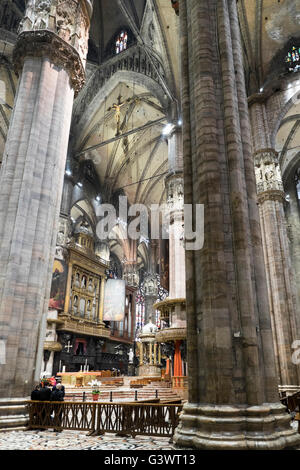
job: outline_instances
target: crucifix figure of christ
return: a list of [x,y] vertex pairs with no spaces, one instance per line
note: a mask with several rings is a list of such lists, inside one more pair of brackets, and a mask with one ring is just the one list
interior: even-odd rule
[[126,103],[121,101],[122,96],[120,94],[118,97],[118,101],[112,105],[112,108],[115,109],[115,118],[117,125],[117,129],[116,136],[120,135],[120,108]]
[[123,105],[132,101],[132,98],[128,98],[128,99],[122,102],[121,100],[122,96],[120,94],[117,99],[117,103],[114,103],[111,108],[108,108],[108,111],[110,111],[110,109],[114,109],[115,111],[115,119],[117,124],[117,128],[116,137],[120,135],[121,133],[120,125],[121,117],[120,110]]

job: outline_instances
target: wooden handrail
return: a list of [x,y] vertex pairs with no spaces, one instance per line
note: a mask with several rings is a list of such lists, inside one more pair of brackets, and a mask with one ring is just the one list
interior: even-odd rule
[[51,428],[59,430],[67,429],[74,430],[90,431],[90,434],[103,434],[106,432],[111,432],[123,435],[128,434],[134,436],[138,434],[156,436],[172,436],[179,422],[179,414],[182,409],[182,404],[154,403],[111,403],[99,402],[95,403],[91,402],[53,402],[29,401],[27,404],[29,415],[29,428],[35,429],[40,428],[46,429]]

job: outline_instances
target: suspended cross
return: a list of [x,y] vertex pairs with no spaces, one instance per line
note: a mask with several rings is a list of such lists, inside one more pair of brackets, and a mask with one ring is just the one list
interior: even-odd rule
[[71,348],[73,347],[70,343],[70,341],[68,341],[68,343],[65,347],[65,349],[69,350],[67,352],[69,353]]
[[120,135],[121,134],[120,129],[120,125],[121,117],[120,110],[123,105],[132,101],[132,98],[129,98],[123,102],[121,100],[122,96],[120,94],[117,99],[117,103],[114,103],[111,108],[108,108],[108,111],[110,111],[110,109],[114,109],[115,111],[115,119],[117,124],[117,128],[116,137]]
[[119,94],[117,103],[114,103],[112,107],[113,108],[115,109],[115,117],[117,125],[117,131],[116,136],[120,135],[120,108],[126,103],[121,101],[122,96],[120,95]]

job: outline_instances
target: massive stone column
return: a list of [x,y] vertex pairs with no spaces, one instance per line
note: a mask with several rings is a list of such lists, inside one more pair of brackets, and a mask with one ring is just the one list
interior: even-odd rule
[[[74,0],[67,2],[50,0],[44,1],[27,1],[26,14],[21,27],[14,53],[14,62],[20,76],[19,84],[5,150],[0,182],[0,309],[1,340],[6,344],[6,363],[0,365],[0,396],[4,405],[28,396],[40,371],[40,366],[35,374],[36,352],[38,347],[41,362],[43,346],[42,325],[46,320],[61,198],[74,94],[82,88],[85,76],[84,69],[91,12],[90,0]],[[3,414],[0,406],[0,421]]]
[[283,406],[279,403],[276,370],[263,254],[251,141],[243,68],[240,34],[235,0],[180,0],[182,59],[182,89],[185,204],[204,204],[204,247],[200,250],[186,252],[187,302],[187,334],[189,377],[189,402],[184,406],[174,438],[177,445],[198,447],[204,449],[279,449],[299,442],[299,437],[290,426],[290,419]]
[[287,228],[290,247],[290,252],[291,262],[294,274],[294,281],[296,296],[297,313],[296,318],[298,332],[300,329],[300,314],[299,310],[300,304],[300,210],[299,201],[296,189],[295,175],[293,172],[284,184],[285,191],[288,198],[285,207],[285,212],[287,220]]
[[168,319],[168,328],[161,327],[156,336],[157,341],[164,343],[172,341],[175,345],[176,368],[174,362],[174,375],[182,376],[182,371],[180,355],[180,347],[181,341],[186,339],[186,315],[185,304],[186,290],[185,267],[184,230],[184,194],[183,171],[182,140],[182,132],[180,127],[175,127],[173,132],[168,139],[168,149],[169,171],[165,181],[167,193],[166,219],[169,223],[169,296],[162,301],[158,302],[155,306],[161,313],[161,319]]
[[278,376],[278,382],[281,386],[292,385],[299,385],[299,366],[293,364],[292,359],[293,350],[291,346],[294,340],[298,339],[296,316],[296,300],[294,287],[292,283],[292,273],[284,208],[285,193],[284,193],[279,163],[278,153],[270,147],[270,135],[265,107],[262,95],[253,95],[249,100],[254,152],[254,160],[262,235],[271,317],[274,345]]

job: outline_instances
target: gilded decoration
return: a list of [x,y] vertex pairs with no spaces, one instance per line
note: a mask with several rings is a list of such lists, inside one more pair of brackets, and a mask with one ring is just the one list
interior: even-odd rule
[[91,272],[76,265],[72,265],[72,277],[70,294],[69,311],[71,315],[93,321],[97,321],[98,316],[100,292],[101,277]]
[[53,341],[45,341],[44,344],[44,350],[52,351],[56,352],[60,352],[62,350],[62,346],[59,342]]
[[[102,320],[104,296],[105,270],[107,269],[107,265],[101,262],[100,259],[93,254],[91,246],[80,246],[79,244],[73,243],[68,246],[68,277],[64,312],[58,316],[64,322],[58,329],[95,336],[110,336],[110,331],[104,327]],[[89,238],[87,236],[84,241],[89,242]]]

